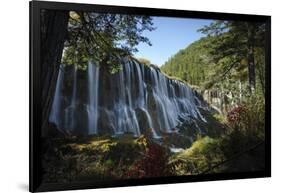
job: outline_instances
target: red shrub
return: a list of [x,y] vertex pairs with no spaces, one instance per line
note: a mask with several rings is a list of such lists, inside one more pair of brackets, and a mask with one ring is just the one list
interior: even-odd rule
[[165,176],[169,175],[168,162],[168,157],[166,152],[164,148],[159,145],[155,144],[149,144],[148,149],[142,159],[136,162],[128,172],[126,177],[132,178],[153,177]]
[[227,119],[229,123],[238,123],[242,120],[243,116],[244,112],[245,114],[245,108],[243,106],[239,106],[232,109],[232,110],[227,113]]

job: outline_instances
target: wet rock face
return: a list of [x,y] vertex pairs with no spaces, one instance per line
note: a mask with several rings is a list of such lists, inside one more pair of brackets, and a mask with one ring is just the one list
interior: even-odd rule
[[110,74],[106,68],[90,63],[86,71],[80,71],[74,67],[68,67],[67,71],[61,70],[59,74],[52,110],[49,121],[62,130],[76,134],[91,135],[96,134],[101,135],[105,134],[112,135],[118,135],[126,133],[131,133],[138,136],[147,132],[151,132],[154,137],[160,137],[164,133],[174,133],[177,125],[188,118],[192,117],[192,120],[197,120],[204,121],[204,117],[199,112],[200,101],[194,91],[186,85],[176,80],[169,79],[161,73],[159,69],[142,65],[133,61],[127,61],[120,64],[123,69],[114,74]]
[[85,105],[80,103],[81,104],[79,104],[75,106],[74,115],[75,119],[73,127],[73,131],[72,132],[77,135],[83,134],[83,135],[88,133],[88,126],[87,121],[88,123],[87,116],[87,107]]
[[[114,127],[113,122],[115,122],[114,117],[113,118],[109,111],[105,110],[106,109],[101,109],[99,112],[98,124],[98,128],[104,128],[101,130],[99,130],[99,134],[103,135],[104,134],[109,134],[114,133]],[[112,121],[109,121],[110,120]]]
[[135,109],[136,115],[140,129],[141,134],[142,133],[145,133],[147,128],[148,130],[150,126],[149,127],[148,121],[149,123],[147,115],[144,110],[144,109],[138,107],[138,108]]

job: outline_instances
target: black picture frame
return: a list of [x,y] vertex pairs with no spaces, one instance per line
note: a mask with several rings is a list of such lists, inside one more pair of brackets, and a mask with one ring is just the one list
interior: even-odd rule
[[[271,17],[264,15],[256,15],[209,12],[164,9],[135,7],[115,6],[101,5],[57,2],[37,1],[31,1],[30,4],[30,52],[30,75],[29,79],[30,87],[30,113],[29,117],[30,129],[30,160],[29,164],[30,172],[29,176],[30,192],[47,191],[72,190],[80,189],[99,188],[116,187],[161,184],[190,182],[207,181],[237,179],[252,178],[271,177]],[[196,176],[182,176],[164,177],[144,179],[117,180],[111,181],[93,182],[53,184],[41,184],[40,176],[42,172],[40,162],[40,134],[41,120],[40,89],[41,87],[40,78],[40,12],[41,9],[88,11],[130,14],[135,14],[155,16],[160,16],[207,19],[234,20],[261,22],[266,22],[266,76],[265,78],[266,82],[265,125],[266,123],[265,142],[266,151],[265,156],[266,162],[265,171],[257,172],[248,172],[200,175]]]

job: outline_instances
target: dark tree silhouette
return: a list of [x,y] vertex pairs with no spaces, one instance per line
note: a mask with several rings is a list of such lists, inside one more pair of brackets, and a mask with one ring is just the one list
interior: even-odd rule
[[60,61],[61,61],[64,44],[65,39],[67,34],[67,30],[68,20],[69,15],[67,11],[57,11],[41,10],[41,46],[40,50],[41,56],[41,63],[40,67],[41,71],[41,89],[42,87],[41,96],[41,104],[43,112],[42,113],[42,134],[45,135],[47,131],[48,123],[48,119],[52,103],[52,100],[55,89],[56,81],[58,76]]

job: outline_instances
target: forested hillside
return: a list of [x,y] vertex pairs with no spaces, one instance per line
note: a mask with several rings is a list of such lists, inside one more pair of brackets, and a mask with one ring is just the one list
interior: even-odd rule
[[209,52],[210,50],[205,48],[208,43],[210,43],[213,38],[208,36],[207,38],[203,38],[193,43],[186,48],[179,51],[166,62],[161,68],[162,71],[168,75],[178,77],[187,82],[193,85],[200,85],[205,82],[207,77],[211,75],[211,67],[213,63],[211,56]]
[[217,88],[217,89],[230,91],[231,90],[233,94],[238,95],[242,92],[243,88],[248,94],[256,91],[261,94],[264,94],[264,69],[265,65],[264,50],[265,28],[264,24],[260,23],[234,22],[222,22],[218,21],[198,30],[201,32],[207,35],[207,36],[193,43],[186,48],[178,52],[167,61],[161,68],[162,71],[168,75],[178,77],[190,84],[199,86],[203,89]]

